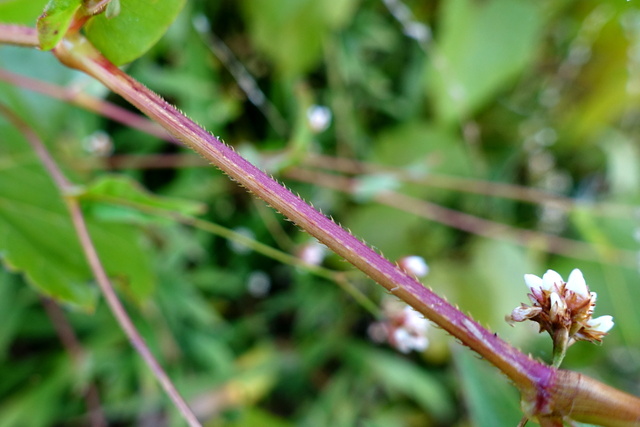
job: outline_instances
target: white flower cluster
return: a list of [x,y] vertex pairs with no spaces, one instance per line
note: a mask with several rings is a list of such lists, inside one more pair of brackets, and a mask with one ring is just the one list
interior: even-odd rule
[[403,353],[408,353],[413,350],[418,351],[424,351],[428,345],[428,339],[426,335],[429,327],[429,322],[420,314],[404,303],[394,300],[386,300],[383,305],[383,310],[385,315],[385,319],[374,323],[369,327],[368,332],[372,340],[380,343],[386,342]]
[[612,316],[606,315],[595,318],[592,318],[597,298],[596,292],[590,292],[582,273],[579,269],[574,269],[571,273],[567,282],[555,271],[549,269],[541,278],[531,274],[524,275],[525,282],[530,291],[529,298],[533,304],[530,306],[524,304],[515,308],[507,319],[509,323],[530,320],[537,322],[540,326],[540,332],[546,330],[552,337],[556,337],[559,331],[565,332],[569,340],[568,345],[581,340],[599,343],[614,325]]

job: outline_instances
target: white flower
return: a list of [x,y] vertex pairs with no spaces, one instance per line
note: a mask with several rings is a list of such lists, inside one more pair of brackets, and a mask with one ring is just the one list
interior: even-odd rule
[[299,249],[297,254],[299,258],[308,264],[313,265],[320,265],[323,261],[325,257],[327,247],[317,241],[313,241],[304,245]]
[[392,346],[402,352],[407,353],[413,350],[418,351],[422,351],[426,349],[429,342],[426,335],[429,328],[429,323],[421,314],[405,304],[396,300],[387,299],[383,303],[383,311],[385,315],[384,319],[374,323],[368,328],[368,332],[372,340],[379,342],[387,342]]
[[[541,277],[526,273],[524,280],[530,291],[529,297],[533,306],[523,305],[516,307],[506,319],[509,323],[532,320],[540,324],[540,331],[546,330],[553,337],[566,337],[566,344],[570,345],[576,341],[583,340],[594,342],[602,339],[614,325],[613,318],[607,315],[592,319],[597,297],[596,292],[590,292],[582,273],[579,269],[573,269],[566,283],[557,271],[549,270]],[[557,334],[562,330],[564,334]]]
[[411,334],[408,330],[401,328],[394,330],[392,341],[393,345],[400,351],[403,353],[408,353],[413,350],[418,351],[422,351],[426,349],[428,345],[428,340],[423,336]]
[[416,334],[424,334],[427,330],[429,326],[428,320],[418,312],[411,307],[408,306],[403,309],[404,319],[404,328],[408,329]]

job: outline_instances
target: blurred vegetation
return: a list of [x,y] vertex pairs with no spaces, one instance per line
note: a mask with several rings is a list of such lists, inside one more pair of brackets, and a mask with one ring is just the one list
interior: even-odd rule
[[[640,201],[640,11],[636,1],[464,0],[435,1],[357,0],[282,0],[190,1],[158,45],[125,69],[216,134],[391,259],[418,254],[426,259],[431,271],[424,282],[515,345],[549,362],[551,341],[525,325],[507,326],[503,317],[527,297],[522,275],[555,269],[566,278],[572,268],[580,268],[598,299],[596,315],[613,314],[617,325],[601,347],[580,342],[570,349],[564,367],[587,373],[631,393],[640,394],[639,282]],[[179,388],[209,426],[514,426],[520,418],[517,394],[500,374],[434,327],[429,333],[430,346],[424,353],[405,355],[370,340],[366,330],[379,314],[354,296],[354,287],[379,306],[386,293],[336,257],[327,254],[321,271],[257,249],[227,230],[295,256],[312,240],[188,151],[66,103],[0,81],[0,98],[36,128],[68,175],[82,188],[85,211],[104,261],[138,327]],[[0,427],[87,424],[86,394],[91,388],[111,425],[183,425],[181,420],[98,297],[58,194],[18,131],[0,119],[0,256],[6,268],[0,271]],[[33,50],[0,46],[0,69],[126,104],[87,77],[62,67],[51,55]],[[33,25],[45,1],[8,0],[0,3],[0,21]],[[73,359],[57,335],[66,323],[44,294],[60,300],[82,352]],[[307,113],[317,105],[331,109],[329,128],[313,127]],[[330,184],[335,176],[355,177],[355,185]]]

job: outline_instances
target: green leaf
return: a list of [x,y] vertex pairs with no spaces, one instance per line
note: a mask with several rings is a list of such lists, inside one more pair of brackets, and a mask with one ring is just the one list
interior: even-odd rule
[[28,282],[45,294],[65,302],[89,309],[94,306],[96,293],[88,284],[90,276],[82,255],[80,247],[64,204],[52,182],[45,174],[24,142],[24,147],[15,146],[15,142],[22,141],[15,131],[4,124],[0,124],[3,134],[6,138],[0,148],[1,157],[4,161],[4,166],[0,171],[0,254],[3,264],[10,269],[24,274]]
[[67,32],[71,24],[73,18],[76,12],[81,6],[81,0],[51,0],[47,5],[43,13],[37,21],[37,27],[41,50],[50,50],[54,48]]
[[534,56],[542,22],[538,8],[534,3],[521,0],[493,0],[489,2],[475,2],[471,0],[452,0],[445,3],[441,17],[442,33],[438,40],[438,53],[429,74],[429,89],[433,94],[433,101],[440,117],[444,122],[458,121],[474,113],[525,68]]
[[[40,165],[27,144],[17,132],[4,123],[0,123],[0,133],[5,137],[0,147],[0,157],[3,161],[0,171],[0,259],[7,268],[24,274],[26,280],[40,292],[58,300],[86,310],[93,310],[98,292],[90,283],[92,276],[86,262],[66,207],[58,191]],[[138,301],[142,301],[151,291],[155,282],[149,259],[150,252],[140,228],[126,224],[106,223],[95,218],[87,217],[89,229],[108,274],[120,285],[123,290]]]
[[258,48],[274,62],[276,68],[284,74],[293,75],[306,71],[315,65],[322,56],[322,44],[324,36],[329,30],[338,28],[350,19],[357,5],[357,0],[334,0],[329,8],[325,2],[312,0],[249,0],[242,2],[244,12],[252,39]]
[[522,412],[520,408],[518,394],[515,388],[510,385],[505,378],[498,375],[497,369],[489,365],[486,361],[478,359],[470,350],[458,347],[454,354],[457,369],[459,373],[460,387],[469,412],[469,417],[473,422],[474,427],[487,427],[517,425],[522,416]]
[[388,390],[402,393],[411,398],[425,410],[442,422],[453,419],[454,413],[454,406],[449,394],[442,384],[422,368],[397,355],[382,351],[373,350],[369,348],[355,347],[352,355],[358,359],[360,364],[364,363],[377,378],[382,386]]
[[182,199],[162,197],[151,194],[133,179],[125,176],[107,175],[101,177],[93,184],[85,189],[80,196],[83,200],[90,201],[89,207],[94,215],[106,220],[128,222],[159,222],[159,217],[143,213],[139,209],[150,211],[168,211],[185,215],[195,215],[203,213],[206,208],[205,204]]
[[120,0],[120,9],[118,14],[112,18],[108,18],[105,13],[98,15],[91,19],[85,27],[85,33],[88,39],[111,61],[116,65],[120,65],[128,63],[143,55],[161,38],[183,7],[185,0]]
[[465,175],[469,175],[473,169],[472,159],[464,143],[458,136],[447,130],[419,121],[410,121],[388,129],[378,135],[373,149],[370,156],[372,161],[390,166],[409,167],[417,173],[441,173]]
[[4,1],[0,1],[0,22],[27,25],[33,25],[36,21],[38,17],[42,12],[47,2],[46,0],[31,0],[27,1],[21,0],[6,0]]

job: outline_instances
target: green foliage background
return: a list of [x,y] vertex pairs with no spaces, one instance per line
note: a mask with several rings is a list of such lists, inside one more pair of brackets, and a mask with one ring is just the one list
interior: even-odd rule
[[[640,11],[636,1],[487,0],[405,1],[411,16],[401,23],[380,0],[283,0],[189,1],[166,35],[147,54],[126,67],[126,71],[180,107],[186,114],[265,167],[288,186],[394,260],[411,253],[425,257],[432,271],[424,282],[522,349],[548,362],[551,342],[523,324],[510,329],[502,318],[527,297],[522,275],[554,268],[565,277],[579,267],[598,296],[597,314],[613,314],[617,325],[601,347],[580,343],[570,350],[564,367],[585,372],[636,395],[640,394],[639,255]],[[376,318],[333,281],[252,251],[234,241],[175,220],[176,215],[195,215],[293,255],[310,238],[212,168],[200,167],[185,150],[57,100],[0,81],[0,101],[10,105],[38,131],[83,196],[84,208],[103,260],[139,328],[180,389],[210,426],[449,426],[516,425],[520,417],[517,394],[497,372],[435,328],[430,331],[430,347],[422,354],[403,355],[368,340],[367,327]],[[181,425],[181,421],[100,300],[58,194],[19,132],[0,119],[0,318],[0,426],[83,425],[87,419],[82,393],[88,383],[97,385],[103,410],[113,425]],[[583,241],[593,246],[587,257],[552,254],[540,234],[527,241],[485,224],[482,237],[374,201],[380,190],[390,190],[513,227]],[[431,185],[411,184],[388,172],[366,173],[355,196],[331,191],[320,181],[311,185],[287,179],[287,171],[320,154],[397,168]],[[88,77],[64,68],[48,53],[0,45],[0,68],[54,84],[71,86],[125,106]],[[540,189],[577,199],[579,206],[566,211],[546,197],[530,203],[436,187],[443,178],[463,178],[471,190],[486,181]],[[255,79],[271,106],[257,109],[196,28],[206,16],[211,29]],[[59,300],[85,351],[81,364],[72,364],[42,306],[43,294]],[[0,21],[34,25],[45,1],[0,1]],[[385,293],[330,254],[322,265],[345,275],[378,305]],[[305,113],[311,105],[328,105],[334,115],[329,129],[317,134],[309,128]],[[115,160],[100,156],[86,146],[104,131],[113,142]],[[249,284],[268,279],[268,294],[252,293]],[[165,159],[171,167],[148,167]],[[134,38],[147,27],[131,29]]]

